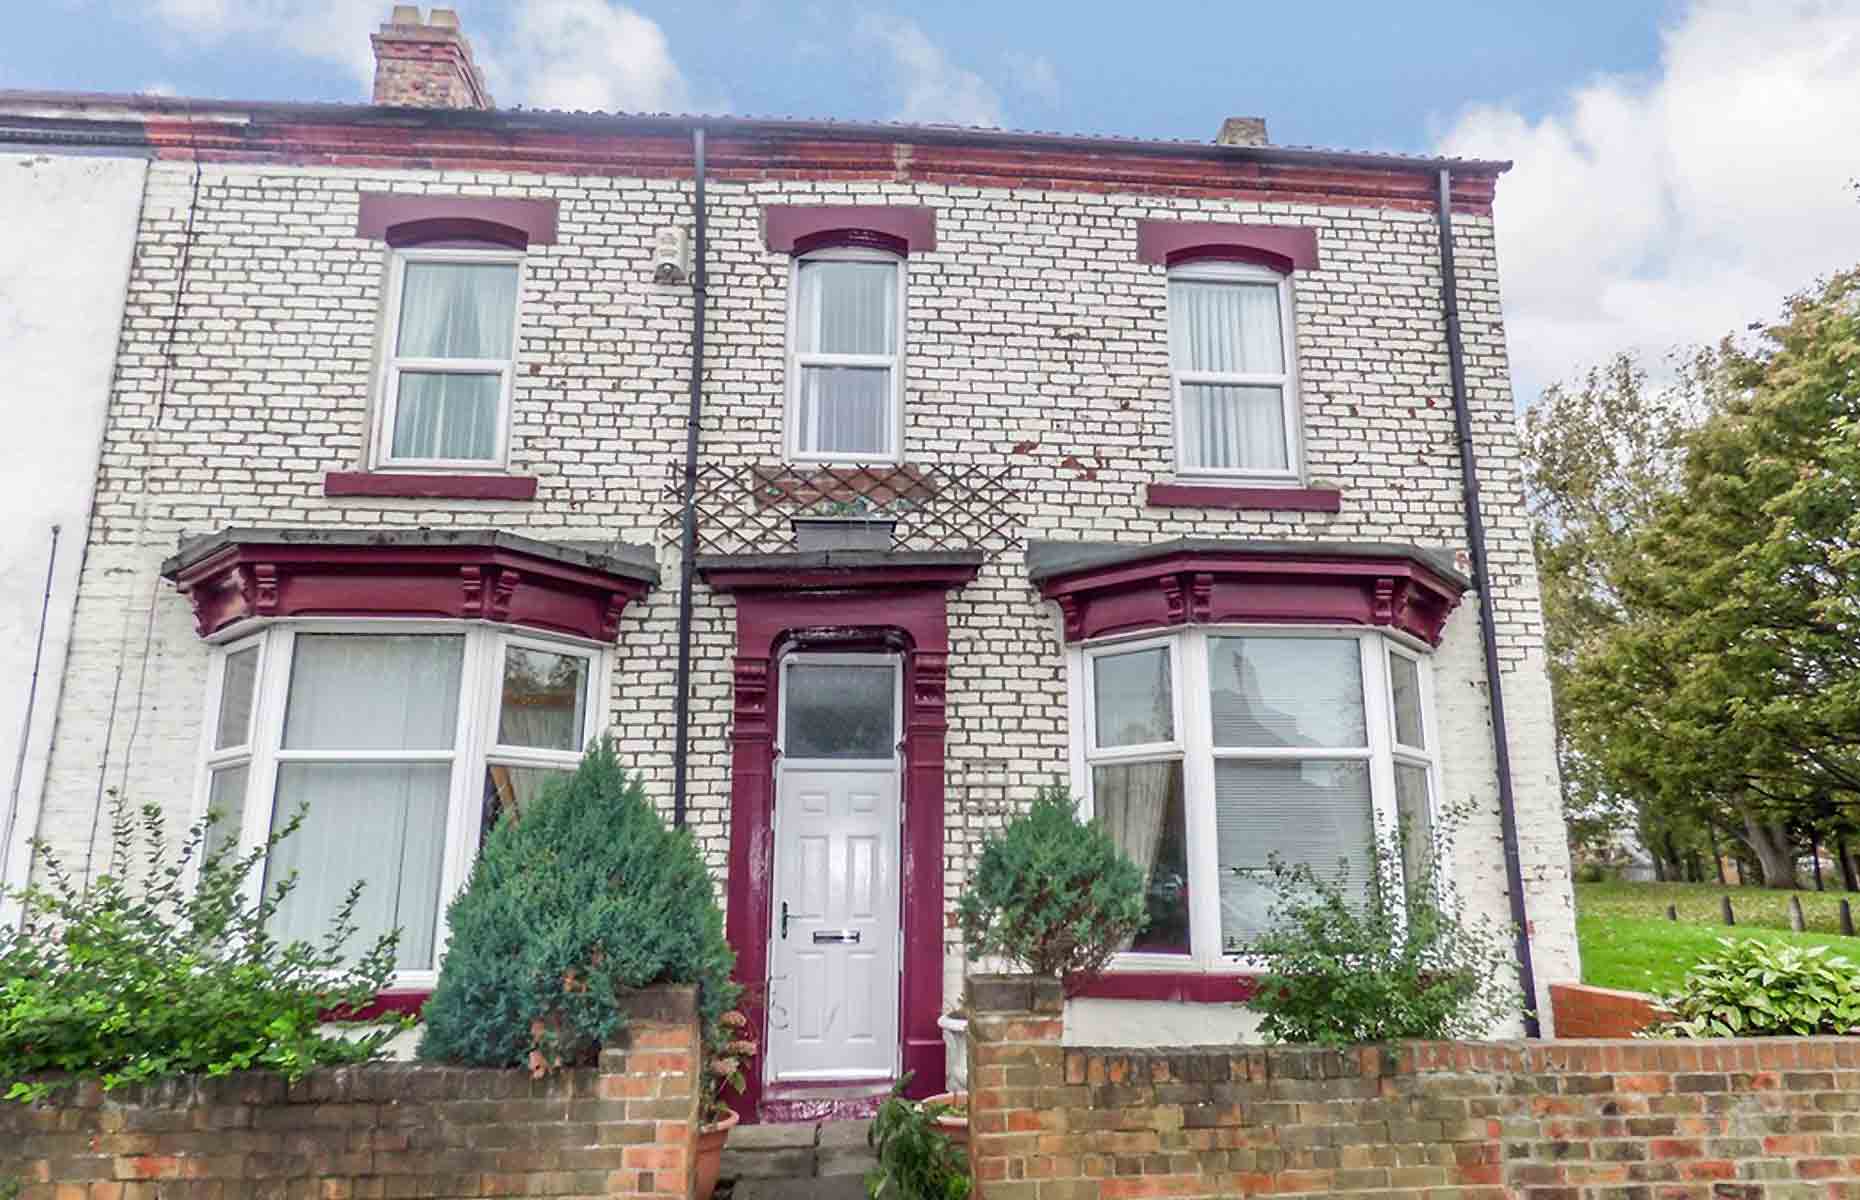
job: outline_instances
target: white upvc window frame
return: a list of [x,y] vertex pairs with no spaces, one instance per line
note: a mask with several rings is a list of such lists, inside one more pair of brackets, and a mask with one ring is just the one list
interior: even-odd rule
[[[907,354],[908,258],[885,250],[856,246],[833,246],[794,256],[790,262],[786,335],[786,378],[784,421],[784,455],[788,462],[836,465],[902,465],[906,439],[904,370]],[[804,264],[834,261],[888,264],[895,268],[895,353],[888,355],[801,352],[800,275]],[[842,452],[808,451],[800,445],[801,415],[805,368],[836,366],[882,368],[890,370],[890,444],[883,452],[850,457]],[[819,430],[818,414],[808,427]]]
[[[1454,877],[1450,860],[1451,846],[1441,837],[1441,791],[1439,733],[1436,721],[1433,671],[1429,656],[1394,638],[1385,641],[1385,669],[1389,740],[1391,754],[1390,785],[1393,790],[1393,769],[1396,764],[1418,767],[1425,772],[1426,791],[1423,816],[1426,828],[1420,832],[1429,839],[1435,859],[1437,881],[1443,886]],[[1418,699],[1424,746],[1416,747],[1402,743],[1398,735],[1395,709],[1393,660],[1398,658],[1413,662],[1416,667]]]
[[[1431,659],[1397,634],[1348,625],[1223,624],[1177,627],[1162,635],[1153,630],[1110,636],[1067,647],[1066,657],[1072,733],[1070,761],[1073,789],[1084,818],[1095,815],[1092,767],[1124,762],[1179,759],[1183,762],[1184,834],[1188,849],[1191,953],[1128,952],[1117,955],[1108,969],[1121,972],[1253,973],[1270,965],[1258,954],[1228,952],[1222,944],[1219,885],[1220,865],[1214,798],[1216,760],[1367,761],[1373,822],[1378,838],[1394,838],[1399,828],[1393,762],[1415,759],[1415,751],[1396,752],[1391,688],[1386,664],[1389,653],[1401,653],[1419,666],[1424,729],[1429,745],[1429,819],[1436,822],[1438,741],[1434,725]],[[1222,637],[1321,638],[1356,642],[1359,657],[1367,745],[1360,747],[1217,748],[1213,743],[1210,689],[1210,641]],[[1097,747],[1093,661],[1106,655],[1164,644],[1171,645],[1172,682],[1176,707],[1176,737],[1172,742],[1106,751]]]
[[[212,746],[227,656],[247,646],[260,646],[259,673],[246,752],[250,763],[242,813],[221,818],[238,821],[238,853],[245,855],[267,842],[273,818],[279,765],[293,761],[448,762],[451,768],[432,969],[397,970],[389,986],[397,989],[428,990],[435,986],[447,939],[445,912],[467,880],[478,852],[486,768],[492,761],[572,771],[582,753],[497,745],[505,647],[512,643],[590,659],[583,740],[584,749],[604,730],[612,669],[611,647],[584,639],[480,622],[407,619],[282,619],[253,632],[248,626],[213,644],[199,769],[195,785],[193,820],[203,820],[209,807],[212,770],[226,763],[228,752],[215,753]],[[281,746],[297,637],[314,634],[460,637],[464,639],[457,720],[451,748],[411,750],[287,750]],[[263,862],[246,879],[247,900],[256,900],[265,881]]]
[[[387,471],[442,471],[446,473],[502,473],[508,468],[514,387],[527,280],[526,257],[523,251],[488,248],[435,248],[407,247],[390,250],[385,306],[380,331],[377,397],[371,440],[371,468]],[[424,262],[516,266],[517,278],[512,311],[511,356],[507,359],[481,359],[402,357],[398,354],[405,274],[408,264]],[[497,373],[501,375],[493,457],[456,459],[397,456],[392,452],[401,376],[408,371],[439,373],[480,374]]]
[[[1295,293],[1292,276],[1258,264],[1198,258],[1168,269],[1164,291],[1167,298],[1177,281],[1224,284],[1273,284],[1278,290],[1283,372],[1274,373],[1243,373],[1190,370],[1176,360],[1175,309],[1173,298],[1167,299],[1167,329],[1173,426],[1172,439],[1178,480],[1188,483],[1291,487],[1299,486],[1304,479],[1302,413],[1298,384]],[[1281,391],[1287,467],[1282,470],[1190,466],[1187,454],[1184,385],[1278,386]]]

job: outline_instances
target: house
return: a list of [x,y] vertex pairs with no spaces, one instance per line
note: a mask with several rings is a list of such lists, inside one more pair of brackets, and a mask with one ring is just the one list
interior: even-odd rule
[[149,161],[39,837],[82,866],[111,791],[162,801],[179,825],[215,808],[248,846],[306,802],[309,818],[269,870],[301,872],[280,927],[307,934],[358,876],[366,930],[403,929],[394,1005],[417,1005],[444,954],[444,915],[487,826],[605,732],[713,863],[765,1053],[752,1087],[763,1118],[862,1104],[903,1072],[931,1092],[945,1073],[937,1017],[958,998],[964,958],[951,913],[976,843],[1041,785],[1066,780],[1146,873],[1153,922],[1105,976],[1069,1002],[1068,1037],[1101,1045],[1243,1040],[1266,856],[1361,861],[1371,833],[1468,807],[1452,869],[1473,908],[1519,929],[1537,989],[1578,975],[1535,576],[1521,499],[1490,208],[1503,164],[1271,146],[1260,121],[1230,120],[1207,145],[908,125],[497,110],[452,14],[400,7],[378,34],[375,106],[16,94],[0,96],[6,139],[133,150]]
[[0,539],[0,748],[5,790],[0,793],[0,926],[17,925],[20,910],[9,895],[26,884],[73,615],[134,238],[139,224],[146,156],[137,151],[53,144],[0,146],[0,206],[9,231],[0,248],[0,423],[33,432],[0,448],[0,508],[8,517]]

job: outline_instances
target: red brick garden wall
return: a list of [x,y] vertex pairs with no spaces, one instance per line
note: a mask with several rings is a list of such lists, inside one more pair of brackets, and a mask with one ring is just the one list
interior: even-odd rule
[[683,1199],[691,1194],[698,1093],[698,1030],[693,988],[654,988],[629,998],[631,1017],[621,1045],[603,1051],[599,1066],[532,1080],[525,1071],[447,1068],[418,1064],[380,1064],[316,1071],[294,1085],[268,1072],[182,1079],[104,1094],[94,1083],[60,1085],[45,1103],[0,1105],[0,1196],[12,1182],[23,1185],[19,1200],[232,1200],[236,1197],[662,1197]]
[[1583,1039],[1604,1038],[1629,1038],[1660,1020],[1660,1009],[1654,998],[1644,993],[1594,987],[1580,984],[1551,984],[1550,989],[1554,1027],[1559,1037]]
[[998,978],[970,980],[971,1153],[979,1200],[1130,1200],[1134,1198],[1374,1194],[1383,1200],[1602,1200],[1762,1200],[1860,1196],[1860,1039],[1420,1043],[1349,1050],[1243,1046],[1147,1051],[1062,1046],[1062,1003],[1056,986]]

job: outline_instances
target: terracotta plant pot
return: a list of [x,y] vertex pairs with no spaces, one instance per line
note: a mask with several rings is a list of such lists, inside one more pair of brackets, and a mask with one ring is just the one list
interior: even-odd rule
[[723,1120],[700,1127],[697,1140],[694,1200],[709,1200],[718,1182],[721,1166],[721,1155],[731,1132],[739,1122],[739,1115],[732,1110]]
[[934,1127],[944,1134],[956,1147],[966,1147],[969,1139],[968,1096],[967,1092],[952,1092],[927,1097],[922,1103],[927,1107],[935,1105],[945,1105],[955,1110],[938,1115],[933,1120]]

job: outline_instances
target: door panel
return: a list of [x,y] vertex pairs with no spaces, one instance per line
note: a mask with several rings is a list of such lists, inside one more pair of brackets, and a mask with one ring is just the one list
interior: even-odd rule
[[[809,714],[814,726],[802,743],[835,756],[804,759],[783,756],[776,796],[774,904],[769,987],[768,1076],[770,1080],[893,1078],[898,1068],[900,777],[893,734],[880,733],[895,726],[896,660],[839,656],[784,669],[782,703],[786,712]],[[893,683],[887,688],[871,684],[875,668],[884,670]],[[854,741],[860,758],[852,758],[843,748]],[[813,719],[830,711],[831,721]]]
[[[897,1068],[898,778],[897,771],[784,770],[778,798],[775,931],[771,957],[769,1055],[771,1079],[891,1077]],[[787,902],[786,931],[782,929],[781,904]]]

